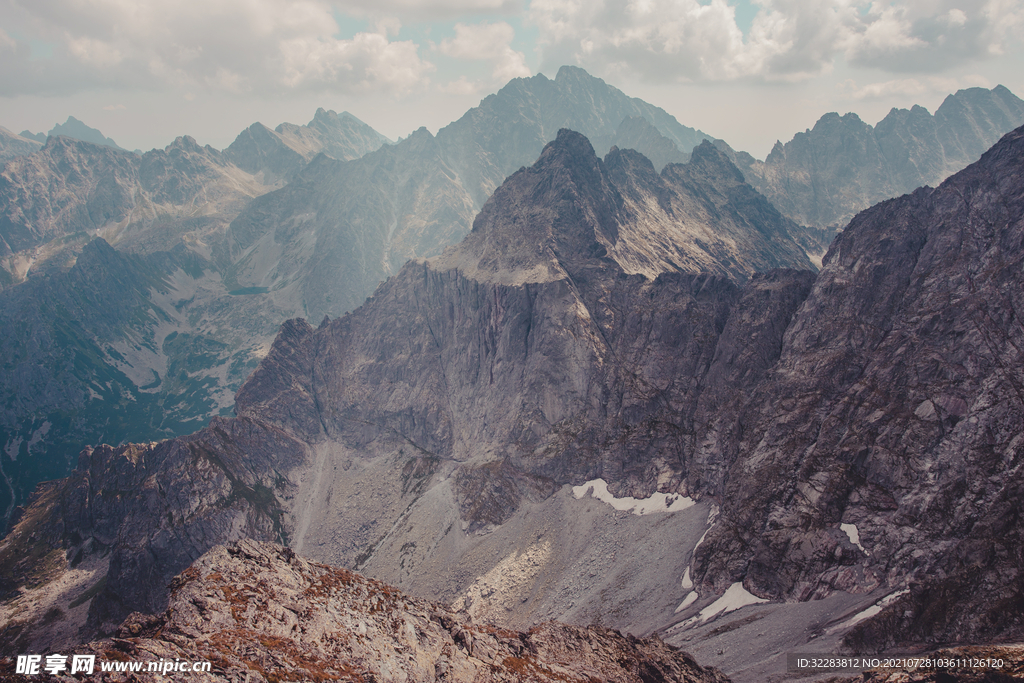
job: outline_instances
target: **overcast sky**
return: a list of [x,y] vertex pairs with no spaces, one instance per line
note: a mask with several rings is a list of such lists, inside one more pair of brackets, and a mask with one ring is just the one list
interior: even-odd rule
[[249,124],[308,123],[317,107],[349,111],[394,140],[423,125],[435,132],[513,78],[542,72],[552,78],[561,64],[578,65],[620,89],[666,109],[680,120],[763,158],[777,138],[786,141],[828,111],[855,112],[872,125],[893,108],[921,104],[933,112],[947,94],[963,87],[1004,85],[1024,97],[1024,0],[901,0],[894,2],[862,2],[855,0],[438,0],[175,0],[0,0],[0,124],[14,131],[45,132],[72,114],[129,149],[163,147],[183,133],[221,149]]

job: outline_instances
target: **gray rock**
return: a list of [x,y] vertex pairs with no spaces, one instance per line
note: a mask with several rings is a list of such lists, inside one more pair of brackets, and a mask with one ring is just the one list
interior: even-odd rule
[[894,109],[873,128],[852,114],[829,113],[820,118],[813,128],[798,134],[787,144],[777,143],[763,163],[741,153],[735,160],[747,180],[785,214],[799,223],[820,228],[845,226],[855,214],[882,200],[910,192],[923,185],[936,185],[974,161],[1002,136],[1024,122],[1024,103],[1002,85],[993,89],[969,88],[948,96],[932,117],[925,108]]
[[[837,239],[814,286],[787,330],[778,364],[755,391],[748,407],[737,414],[738,457],[732,459],[722,496],[723,516],[696,553],[695,578],[708,589],[720,589],[740,579],[756,594],[802,601],[837,591],[908,590],[878,616],[857,626],[846,640],[857,651],[916,642],[976,642],[1020,638],[1024,623],[1009,606],[1021,600],[1021,522],[1013,508],[1021,490],[1019,425],[1024,409],[1019,390],[1017,349],[1023,344],[1014,313],[1019,307],[1020,235],[1024,203],[1021,164],[1024,130],[1010,132],[979,161],[934,189],[926,188],[861,213]],[[839,527],[855,524],[862,550]]]

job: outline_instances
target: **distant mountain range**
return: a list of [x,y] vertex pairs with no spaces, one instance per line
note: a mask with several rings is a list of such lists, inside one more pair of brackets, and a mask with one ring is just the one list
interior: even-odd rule
[[742,152],[733,157],[748,181],[781,211],[800,224],[823,227],[844,227],[858,212],[881,201],[910,192],[924,185],[934,186],[971,163],[1009,131],[1024,124],[1024,102],[1001,85],[993,89],[969,88],[948,96],[932,116],[925,108],[894,109],[873,128],[854,114],[826,114],[811,128],[785,144],[778,142],[763,163]]
[[45,144],[48,137],[61,136],[112,148],[119,150],[126,151],[110,138],[106,137],[98,130],[87,125],[70,115],[64,124],[56,124],[47,134],[39,133],[33,133],[27,130],[21,132],[20,137],[28,139]]

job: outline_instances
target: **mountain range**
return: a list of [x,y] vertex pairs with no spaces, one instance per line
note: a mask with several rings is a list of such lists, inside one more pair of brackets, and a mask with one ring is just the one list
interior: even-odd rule
[[[299,319],[285,323],[268,355],[236,394],[236,419],[218,418],[198,433],[158,443],[86,449],[73,476],[42,488],[0,548],[7,590],[63,577],[65,590],[86,596],[75,622],[89,633],[111,631],[132,610],[157,614],[167,606],[169,580],[215,545],[245,537],[283,542],[315,559],[353,568],[511,629],[552,618],[660,634],[739,680],[761,680],[787,650],[844,646],[858,652],[1021,638],[1021,593],[1020,452],[1016,430],[1024,410],[1016,368],[1022,242],[1024,130],[1017,130],[943,185],[883,203],[859,215],[831,246],[820,271],[775,268],[738,283],[726,273],[687,274],[648,255],[650,219],[636,205],[675,210],[678,195],[643,184],[654,167],[636,153],[615,149],[601,161],[584,136],[563,130],[531,167],[515,173],[494,193],[459,246],[431,260],[412,260],[354,312],[314,328]],[[55,636],[28,621],[12,631],[29,643]],[[726,159],[709,143],[695,150],[689,166]],[[672,239],[715,255],[700,234],[681,232]],[[740,224],[730,240],[780,238]],[[44,609],[39,592],[19,596]]]
[[[0,460],[13,532],[0,545],[6,648],[112,634],[130,611],[156,614],[167,608],[171,579],[216,545],[248,538],[283,543],[316,560],[351,567],[481,620],[521,630],[548,618],[661,635],[742,680],[759,680],[785,650],[809,646],[873,650],[1019,638],[1020,575],[1018,497],[1016,353],[1022,133],[1012,132],[975,163],[938,186],[882,203],[856,216],[824,253],[843,216],[872,193],[863,178],[895,173],[895,155],[844,155],[859,192],[783,193],[799,177],[828,185],[842,170],[817,163],[822,150],[889,135],[909,149],[901,178],[952,169],[1013,116],[1016,99],[1004,89],[957,92],[935,114],[895,112],[873,129],[849,117],[830,116],[761,163],[572,67],[554,78],[517,79],[434,136],[423,128],[394,145],[350,115],[319,110],[308,126],[250,127],[223,153],[186,137],[141,156],[59,136],[8,163],[0,176],[4,403]],[[800,226],[791,216],[843,195],[824,228]],[[964,586],[981,582],[985,596],[965,598]]]
[[883,200],[911,192],[924,185],[934,186],[971,163],[1009,131],[1024,124],[1024,102],[1002,85],[990,90],[978,87],[961,90],[946,97],[933,116],[922,106],[893,110],[873,127],[854,114],[826,113],[809,129],[784,144],[778,141],[763,163],[742,152],[733,157],[748,182],[772,201],[780,211],[802,225],[842,228],[859,212]]
[[[627,118],[623,135],[638,136],[650,118],[679,146],[694,145],[708,136],[680,125],[664,111],[626,95],[578,69],[566,67],[554,81],[541,76],[516,80],[434,136],[421,129],[395,146],[350,115],[319,110],[307,126],[281,125],[275,131],[255,123],[222,153],[183,136],[166,148],[140,156],[61,137],[51,138],[39,153],[13,159],[0,176],[0,284],[10,288],[32,274],[61,280],[86,243],[99,236],[120,251],[141,256],[164,286],[137,290],[159,314],[108,319],[99,326],[122,331],[119,340],[90,332],[95,319],[72,307],[68,312],[83,342],[98,349],[57,380],[44,353],[21,347],[17,356],[37,368],[33,381],[74,386],[56,394],[35,394],[26,377],[12,379],[6,394],[33,395],[31,405],[10,406],[0,427],[0,441],[13,460],[2,467],[9,485],[0,495],[3,510],[24,499],[39,480],[61,470],[35,461],[41,453],[50,463],[72,463],[79,449],[65,444],[158,439],[191,431],[178,420],[127,418],[126,406],[163,403],[162,391],[176,392],[175,383],[161,385],[177,351],[163,343],[168,338],[194,340],[206,350],[180,381],[191,387],[183,402],[192,412],[179,414],[185,422],[201,422],[230,409],[231,396],[267,349],[281,321],[296,315],[316,319],[352,310],[410,257],[436,255],[468,233],[475,212],[507,174],[532,161],[561,125],[574,125],[611,144]],[[101,400],[111,376],[124,400]],[[650,138],[661,149],[663,134]]]

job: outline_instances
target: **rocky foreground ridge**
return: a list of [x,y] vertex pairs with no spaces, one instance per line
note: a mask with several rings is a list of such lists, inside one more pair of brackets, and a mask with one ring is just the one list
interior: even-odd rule
[[[356,682],[520,682],[699,683],[726,683],[728,679],[716,670],[701,668],[689,655],[658,640],[642,640],[601,627],[580,627],[548,622],[522,633],[475,623],[439,605],[405,595],[392,587],[350,571],[308,561],[283,546],[246,540],[212,549],[174,579],[167,611],[157,615],[131,614],[113,638],[74,648],[75,654],[95,654],[98,661],[210,661],[213,667],[209,674],[188,674],[189,680],[261,683],[284,680],[340,680]],[[98,670],[90,681],[136,680],[123,674],[102,674]],[[74,677],[42,677],[37,680],[79,680]]]

